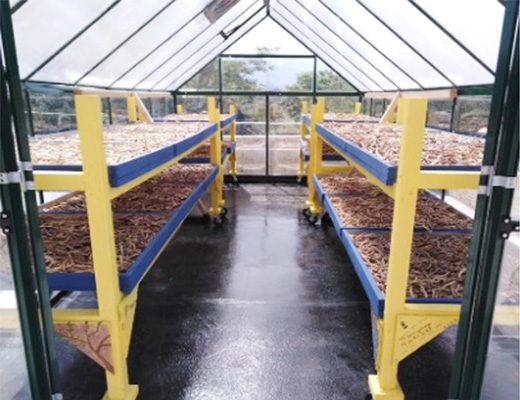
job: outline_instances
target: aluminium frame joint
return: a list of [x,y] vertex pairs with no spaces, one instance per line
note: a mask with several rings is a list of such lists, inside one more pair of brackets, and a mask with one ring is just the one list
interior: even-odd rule
[[0,214],[0,228],[2,232],[6,235],[10,234],[12,226],[11,222],[11,218],[9,212],[5,210],[3,210]]
[[500,223],[499,230],[499,234],[502,239],[508,239],[511,233],[516,232],[520,232],[520,222],[517,220],[512,220],[511,216],[507,216],[502,218]]

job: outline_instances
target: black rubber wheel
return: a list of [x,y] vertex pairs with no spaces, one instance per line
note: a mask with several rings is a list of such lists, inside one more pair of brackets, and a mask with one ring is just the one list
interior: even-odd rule
[[367,394],[365,398],[365,400],[373,400],[373,398],[371,394]]
[[225,220],[226,219],[222,216],[220,215],[218,216],[214,216],[212,220],[215,226],[219,227],[223,225]]
[[322,226],[332,226],[333,224],[332,220],[329,214],[328,213],[324,213],[321,219],[321,222]]
[[220,215],[224,217],[227,216],[228,212],[228,209],[226,207],[222,207],[220,213]]
[[304,210],[303,208],[302,214],[307,218],[309,218],[312,214],[309,208],[305,208]]
[[316,215],[310,215],[307,219],[308,223],[314,226],[315,225],[316,225],[319,219],[320,218]]

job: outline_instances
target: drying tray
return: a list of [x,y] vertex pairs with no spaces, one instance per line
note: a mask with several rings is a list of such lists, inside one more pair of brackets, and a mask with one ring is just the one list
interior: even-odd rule
[[[210,158],[208,157],[194,157],[188,156],[180,161],[180,163],[187,164],[201,164],[210,163]],[[221,163],[222,162],[223,164],[228,156],[228,155],[232,154],[236,147],[236,142],[230,142],[229,145],[222,149]]]
[[[148,244],[132,265],[124,272],[119,272],[119,282],[120,288],[123,293],[128,294],[133,290],[150,268],[156,258],[161,252],[165,244],[169,241],[171,237],[180,226],[191,210],[206,191],[218,174],[218,167],[214,167],[205,179],[199,183],[185,201],[174,210],[168,220],[155,236]],[[95,277],[94,273],[47,273],[48,282],[50,290],[59,291],[63,290],[68,291],[96,291]]]
[[[157,122],[173,122],[177,123],[190,122],[208,122],[209,118],[208,114],[171,114],[163,117],[163,118],[154,120]],[[221,114],[220,127],[222,129],[226,128],[229,125],[236,120],[236,113],[234,114]]]
[[[109,182],[112,187],[119,187],[173,159],[201,143],[210,137],[217,131],[217,124],[212,124],[207,127],[190,136],[184,138],[172,144],[158,149],[126,161],[121,162],[117,164],[108,165]],[[34,164],[34,170],[71,171],[82,171],[82,165],[72,164],[65,165],[47,164]]]
[[[325,209],[328,213],[333,223],[336,232],[339,238],[348,254],[365,292],[369,300],[372,310],[376,317],[381,318],[384,312],[385,296],[378,286],[363,258],[353,241],[351,234],[357,232],[390,232],[390,229],[382,228],[356,228],[354,229],[344,226],[330,199],[330,194],[326,193],[321,185],[316,174],[313,178],[314,185]],[[461,298],[415,298],[407,297],[407,303],[442,303],[446,304],[461,303]],[[446,230],[436,229],[430,234],[469,234],[472,230],[456,230],[450,229]],[[425,234],[423,229],[420,228],[415,231]]]
[[[349,158],[359,164],[386,185],[393,185],[397,177],[397,165],[391,164],[360,147],[356,144],[348,140],[341,137],[321,124],[316,124],[316,131],[323,139],[337,148],[342,156]],[[480,165],[422,165],[421,170],[469,171],[480,171]]]

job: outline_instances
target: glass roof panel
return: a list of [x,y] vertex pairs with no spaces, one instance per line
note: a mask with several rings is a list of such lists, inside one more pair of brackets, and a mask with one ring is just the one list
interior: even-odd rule
[[269,49],[269,54],[298,55],[308,55],[312,53],[298,42],[298,41],[285,31],[275,22],[269,18],[261,22],[255,27],[245,36],[239,40],[224,53],[227,54],[254,54],[265,53],[265,51],[258,49]]
[[[377,91],[382,89],[375,83],[353,68],[352,64],[347,63],[333,47],[313,32],[305,25],[300,22],[283,7],[277,6],[279,3],[273,3],[270,7],[280,15],[288,22],[287,27],[295,36],[299,37],[304,36],[313,45],[312,49],[318,56],[326,61],[326,59],[322,57],[324,53],[328,59],[336,60],[335,65],[341,65],[341,69],[337,69],[331,64],[332,66],[360,90],[364,90]],[[348,75],[344,75],[347,70]],[[355,81],[351,81],[353,77]]]
[[142,0],[124,0],[116,5],[112,11],[94,25],[38,73],[34,76],[35,80],[69,83],[75,82],[104,57],[112,51],[141,26],[167,5],[174,4],[171,0],[149,0],[146,7],[142,7]]
[[493,75],[488,72],[454,41],[418,10],[407,0],[395,0],[388,2],[377,0],[359,0],[387,24],[433,64],[456,85],[467,85],[481,83],[493,83]]
[[176,90],[186,82],[212,60],[238,40],[266,17],[266,11],[261,11],[255,14],[252,18],[246,22],[230,35],[227,40],[226,40],[205,56],[191,63],[189,68],[180,76],[173,81],[166,83],[166,86],[162,87],[162,90]]
[[401,89],[420,89],[419,84],[413,80],[413,77],[407,75],[400,66],[387,57],[384,51],[376,48],[362,36],[346,24],[340,15],[336,15],[327,5],[316,1],[307,3],[306,7],[310,12],[322,21],[326,21],[327,25],[339,35],[346,42],[359,53],[363,54],[368,63],[369,62],[397,86]]
[[22,6],[13,16],[13,22],[19,63],[20,75],[23,79],[28,75],[76,34],[97,17],[115,1],[107,0],[73,1],[73,6],[64,6],[63,0],[32,0]]
[[447,87],[451,86],[450,82],[441,75],[396,36],[360,5],[354,0],[344,0],[340,2],[333,0],[320,0],[344,18],[347,22],[351,26],[379,49],[385,50],[387,55],[410,74],[424,87]]
[[283,0],[283,7],[294,12],[295,17],[304,22],[309,31],[324,39],[328,45],[337,51],[343,61],[352,66],[354,70],[377,85],[380,89],[389,90],[397,90],[397,87],[369,63],[365,59],[363,54],[357,52],[336,32],[331,28],[326,20],[322,20],[308,11],[299,0]]
[[496,68],[504,12],[505,8],[498,0],[460,0],[448,2],[425,0],[414,0],[418,5],[448,31],[460,41],[492,70]]
[[[226,31],[226,27],[238,18],[244,20],[263,7],[262,3],[255,0],[242,0],[241,2],[221,17],[218,21],[190,39],[189,44],[180,50],[175,56],[167,58],[167,61],[158,65],[151,74],[148,74],[145,79],[141,79],[136,88],[145,87],[152,87],[166,79],[173,79],[172,74],[177,72],[182,70],[186,61],[208,51],[208,43],[219,43],[225,39],[221,36],[221,32]],[[216,36],[222,39],[217,42],[213,41]]]
[[[153,49],[159,45],[170,36],[181,29],[182,25],[176,24],[171,24],[171,21],[183,21],[187,22],[198,13],[202,13],[205,7],[209,4],[211,0],[196,1],[188,0],[177,0],[149,24],[133,37],[123,46],[116,51],[97,68],[78,83],[104,86],[108,86],[111,84],[127,71],[132,60],[139,60],[148,54]],[[178,36],[176,36],[176,41],[178,44]]]

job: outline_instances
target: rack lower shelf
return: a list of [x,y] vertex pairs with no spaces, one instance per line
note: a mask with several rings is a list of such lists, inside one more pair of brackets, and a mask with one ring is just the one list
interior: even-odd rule
[[[324,208],[330,216],[336,232],[346,251],[349,256],[357,275],[368,298],[373,314],[378,318],[382,318],[384,313],[385,300],[385,296],[378,286],[369,268],[366,264],[352,239],[350,228],[344,226],[331,201],[329,194],[326,193],[321,185],[316,174],[313,179],[316,190]],[[461,298],[409,298],[407,298],[407,303],[432,304],[461,304]],[[381,229],[375,229],[371,231],[380,232],[385,230]],[[365,227],[360,231],[368,231]],[[468,233],[467,231],[461,233]]]
[[[174,210],[169,219],[147,246],[136,260],[125,272],[119,273],[119,280],[120,290],[125,294],[130,294],[150,268],[157,257],[190,212],[197,202],[207,190],[209,186],[218,175],[218,167],[215,167],[207,177],[201,182],[197,186],[184,202],[176,209]],[[50,290],[59,291],[96,291],[95,277],[94,273],[47,273],[48,282]]]

